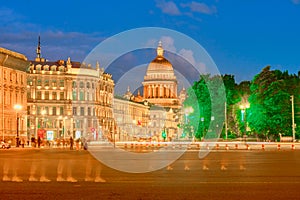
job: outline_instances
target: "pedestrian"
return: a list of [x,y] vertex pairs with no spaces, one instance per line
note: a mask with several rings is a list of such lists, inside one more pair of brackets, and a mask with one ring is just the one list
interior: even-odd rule
[[31,143],[32,147],[36,147],[36,141],[35,137],[32,136],[31,139]]
[[84,139],[84,150],[87,150],[88,149],[88,145],[87,140]]
[[63,148],[65,148],[65,141],[66,143],[65,139],[62,140]]
[[38,148],[40,148],[41,143],[41,139],[39,135],[38,138],[38,142],[37,140],[38,144]]
[[75,140],[76,144],[76,150],[79,150],[79,145],[80,139],[78,138]]
[[73,144],[74,142],[72,136],[70,136],[70,150],[73,150]]
[[21,140],[21,145],[23,149],[25,144],[25,139],[23,137]]

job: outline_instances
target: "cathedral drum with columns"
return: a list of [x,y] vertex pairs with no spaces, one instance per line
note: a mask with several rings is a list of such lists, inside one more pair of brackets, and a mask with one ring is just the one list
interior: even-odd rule
[[164,56],[164,50],[160,41],[157,50],[157,55],[155,59],[149,64],[144,79],[143,86],[144,92],[143,96],[145,100],[146,100],[152,104],[158,105],[164,107],[177,108],[181,107],[179,101],[177,94],[177,81],[172,65]]

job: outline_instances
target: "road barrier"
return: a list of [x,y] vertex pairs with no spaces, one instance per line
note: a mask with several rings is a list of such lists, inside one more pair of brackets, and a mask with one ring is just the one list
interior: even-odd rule
[[228,150],[229,150],[228,144],[226,144],[225,149]]
[[206,149],[209,150],[209,144],[206,144]]
[[246,146],[247,150],[250,150],[251,148],[248,143]]
[[[130,142],[116,142],[116,147],[117,147],[129,150],[153,150],[157,149],[174,150],[210,150],[214,151],[221,150],[261,150],[295,150],[300,143],[282,143],[276,142],[278,143],[272,142],[268,143],[262,142],[246,142],[248,143],[243,142],[237,143],[239,142],[211,142],[207,141],[203,142],[142,142],[132,141]],[[88,144],[92,149],[92,147],[101,146],[104,148],[108,148],[113,147],[112,144],[108,145],[110,143],[104,142],[92,142]]]
[[295,145],[293,143],[291,146],[292,150],[295,150]]

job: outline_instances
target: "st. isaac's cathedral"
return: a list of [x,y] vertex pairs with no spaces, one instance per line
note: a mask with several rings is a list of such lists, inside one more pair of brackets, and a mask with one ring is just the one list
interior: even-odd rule
[[163,140],[168,141],[178,139],[181,134],[181,130],[179,130],[178,126],[181,122],[182,114],[180,110],[182,104],[186,97],[186,92],[184,87],[178,95],[178,84],[172,64],[164,57],[164,50],[161,42],[160,41],[156,50],[157,56],[152,60],[148,66],[144,77],[144,81],[141,83],[143,87],[143,94],[141,95],[140,91],[135,95],[131,92],[129,86],[122,98],[115,97],[114,102],[114,117],[116,121],[117,130],[115,131],[117,135],[117,139],[124,140],[128,140],[144,138],[150,138],[154,140],[161,141]]

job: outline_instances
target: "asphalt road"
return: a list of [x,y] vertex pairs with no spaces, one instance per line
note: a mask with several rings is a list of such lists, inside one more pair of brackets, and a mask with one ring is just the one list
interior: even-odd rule
[[[0,199],[119,199],[300,199],[300,150],[262,151],[249,150],[215,151],[211,152],[203,159],[198,159],[198,152],[194,151],[185,153],[177,160],[169,166],[149,173],[125,173],[110,168],[100,163],[87,150],[75,151],[55,149],[10,149],[0,151]],[[105,149],[101,153],[109,154],[110,150]]]

